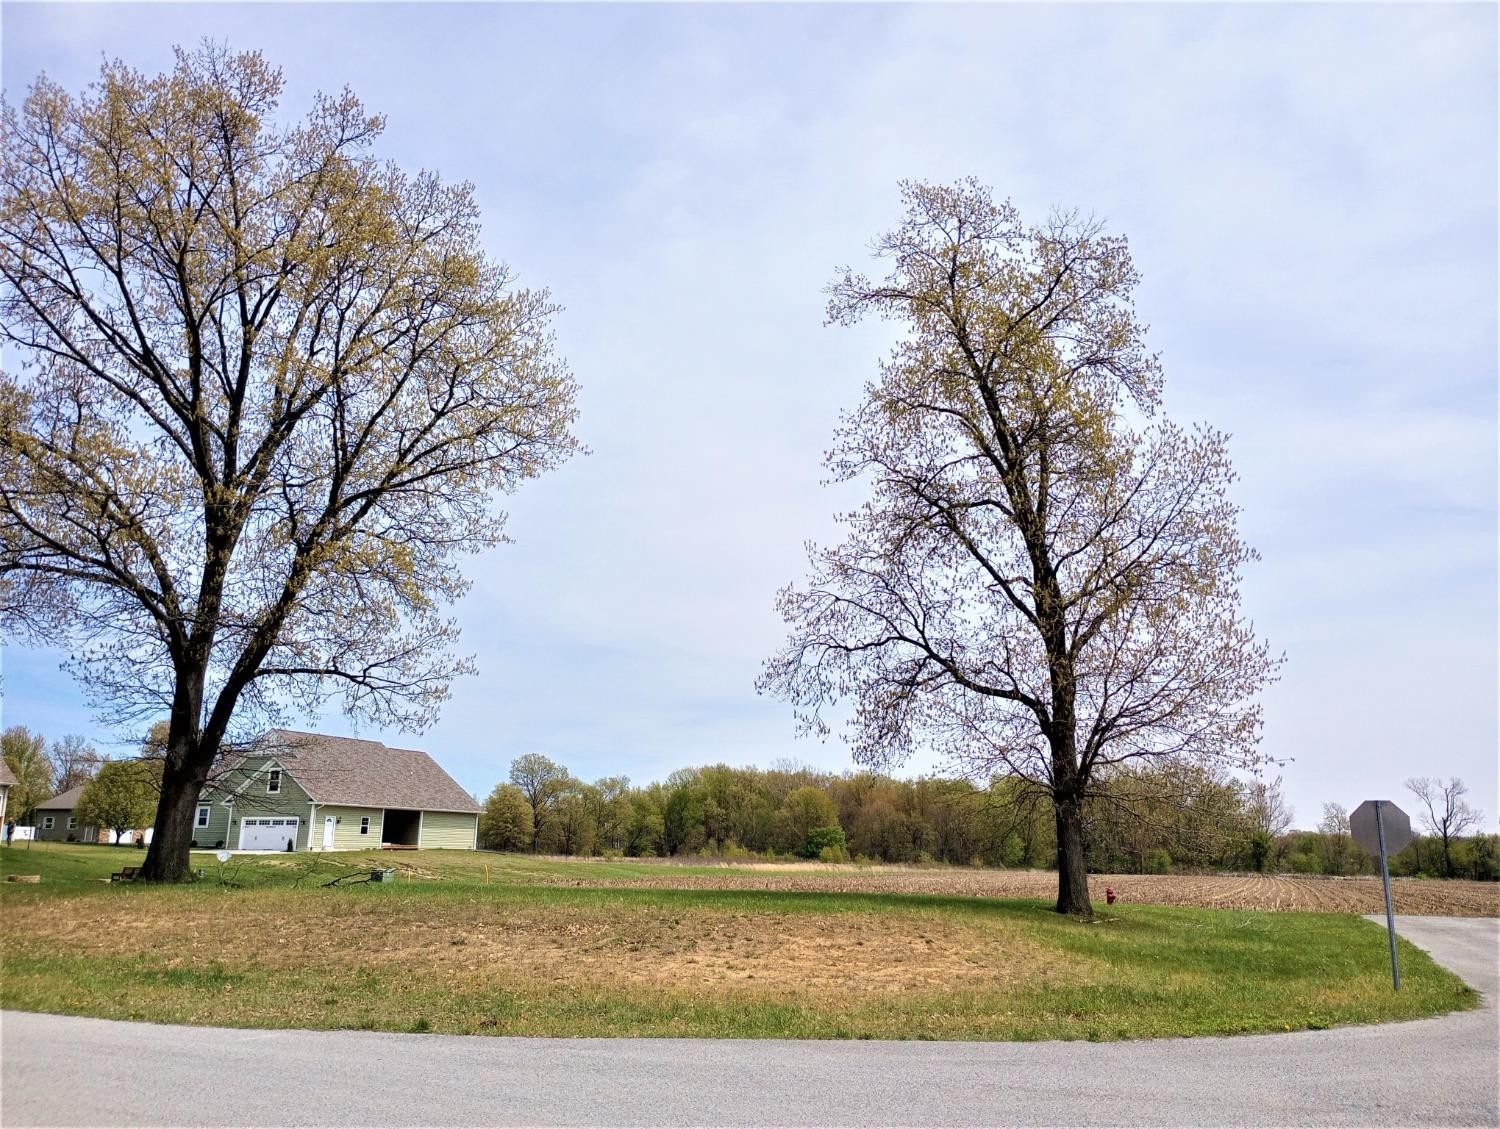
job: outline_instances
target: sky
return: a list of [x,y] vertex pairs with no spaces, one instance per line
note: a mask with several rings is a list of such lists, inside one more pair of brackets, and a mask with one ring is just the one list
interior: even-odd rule
[[[475,586],[455,611],[480,674],[457,683],[439,721],[420,736],[355,727],[335,713],[308,726],[423,747],[481,799],[523,752],[542,752],[586,779],[623,773],[641,784],[688,765],[795,760],[835,772],[853,767],[843,743],[797,737],[790,708],[753,690],[761,664],[786,636],[772,605],[777,588],[806,576],[803,542],[835,539],[833,515],[860,495],[823,487],[822,452],[892,339],[891,326],[825,327],[825,287],[845,265],[870,270],[869,242],[900,220],[898,181],[976,178],[1038,221],[1053,207],[1076,208],[1128,237],[1143,280],[1135,304],[1165,367],[1167,415],[1229,431],[1244,535],[1263,555],[1244,577],[1244,608],[1287,663],[1264,699],[1264,751],[1276,757],[1299,826],[1315,826],[1322,803],[1409,798],[1401,784],[1412,775],[1462,776],[1491,831],[1497,823],[1497,11],[1493,5],[1214,5],[27,4],[0,7],[4,93],[16,100],[41,72],[77,91],[109,54],[150,73],[170,68],[172,46],[210,38],[262,53],[285,73],[284,114],[298,117],[316,92],[350,88],[389,120],[381,154],[476,186],[489,251],[560,302],[556,340],[581,386],[578,436],[592,450],[506,500],[512,543],[464,562]],[[5,647],[3,723],[125,747],[95,721],[53,650]],[[935,768],[917,756],[903,774]]]

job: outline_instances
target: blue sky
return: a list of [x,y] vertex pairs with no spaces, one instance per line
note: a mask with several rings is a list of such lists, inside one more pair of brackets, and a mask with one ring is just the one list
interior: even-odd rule
[[[476,586],[457,611],[482,673],[457,685],[439,723],[421,737],[361,732],[430,748],[465,787],[484,795],[519,753],[539,750],[588,778],[622,772],[643,783],[687,764],[797,759],[837,771],[851,766],[843,745],[795,739],[789,709],[753,693],[759,664],[783,639],[773,592],[804,573],[802,541],[833,537],[832,513],[853,499],[821,488],[820,458],[841,407],[852,406],[889,338],[887,327],[824,328],[822,288],[899,217],[897,180],[978,177],[1035,219],[1055,205],[1096,213],[1129,239],[1144,280],[1136,304],[1166,367],[1168,413],[1231,431],[1245,535],[1265,556],[1245,580],[1246,608],[1288,663],[1265,699],[1267,752],[1294,760],[1282,770],[1300,825],[1313,825],[1321,802],[1402,797],[1408,775],[1460,775],[1496,826],[1497,15],[1493,5],[1109,6],[294,4],[5,4],[0,13],[5,94],[14,99],[42,71],[72,89],[89,82],[106,52],[148,71],[168,68],[171,46],[207,36],[263,51],[287,76],[286,113],[299,113],[314,92],[348,86],[389,119],[384,154],[477,185],[490,250],[563,304],[556,336],[582,386],[580,436],[594,453],[529,486],[508,505],[513,544],[467,562]],[[3,722],[108,741],[50,651],[5,648]]]

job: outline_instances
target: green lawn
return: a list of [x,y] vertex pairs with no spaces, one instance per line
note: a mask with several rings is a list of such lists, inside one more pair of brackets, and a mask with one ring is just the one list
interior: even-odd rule
[[[495,885],[617,878],[657,878],[664,873],[698,875],[723,874],[732,867],[603,859],[562,859],[481,851],[449,851],[439,850],[235,855],[222,867],[213,851],[192,851],[192,866],[210,886],[226,880],[241,887],[292,886],[299,880],[305,885],[376,866],[401,869],[401,879],[424,883]],[[131,846],[46,842],[0,847],[0,874],[38,874],[44,879],[38,886],[5,884],[0,895],[38,897],[95,890],[113,872],[143,863],[146,850]]]
[[[1092,923],[1061,918],[1040,901],[911,894],[601,887],[590,882],[664,872],[659,864],[534,859],[485,853],[428,851],[367,856],[264,856],[219,866],[211,853],[194,855],[205,880],[174,888],[100,883],[100,878],[142,857],[135,849],[41,844],[0,851],[0,871],[44,875],[41,885],[0,885],[4,973],[0,1001],[9,1008],[200,1024],[552,1035],[991,1039],[1114,1038],[1291,1030],[1422,1016],[1475,1005],[1476,993],[1403,941],[1403,992],[1392,993],[1383,930],[1355,915],[1274,913],[1133,905],[1104,908]],[[373,861],[403,869],[395,883],[322,886]],[[684,867],[673,874],[720,873],[715,867]]]

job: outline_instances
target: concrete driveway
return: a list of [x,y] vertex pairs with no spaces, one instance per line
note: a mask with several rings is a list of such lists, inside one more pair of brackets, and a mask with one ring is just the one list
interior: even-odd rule
[[1029,1044],[496,1038],[351,1032],[263,1031],[160,1026],[10,1012],[0,1017],[0,1121],[5,1125],[255,1126],[550,1125],[1500,1125],[1496,998],[1500,983],[1500,922],[1495,919],[1398,918],[1398,930],[1486,994],[1482,1010],[1412,1022],[1292,1034],[1114,1043],[1033,1043]]

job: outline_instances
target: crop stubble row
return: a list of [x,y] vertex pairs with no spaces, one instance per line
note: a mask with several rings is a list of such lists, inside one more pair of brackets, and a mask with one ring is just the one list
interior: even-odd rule
[[[783,867],[727,865],[714,874],[688,874],[663,864],[660,875],[630,878],[614,877],[560,879],[564,884],[672,888],[756,889],[823,892],[910,893],[1004,897],[1054,897],[1056,892],[1056,874],[1046,871],[828,867],[810,866]],[[1090,875],[1090,895],[1101,904],[1109,886],[1123,902],[1258,910],[1378,913],[1384,909],[1380,880],[1373,877],[1332,878],[1289,875]],[[1500,884],[1457,880],[1393,879],[1392,886],[1396,912],[1406,914],[1482,917],[1500,916]]]

